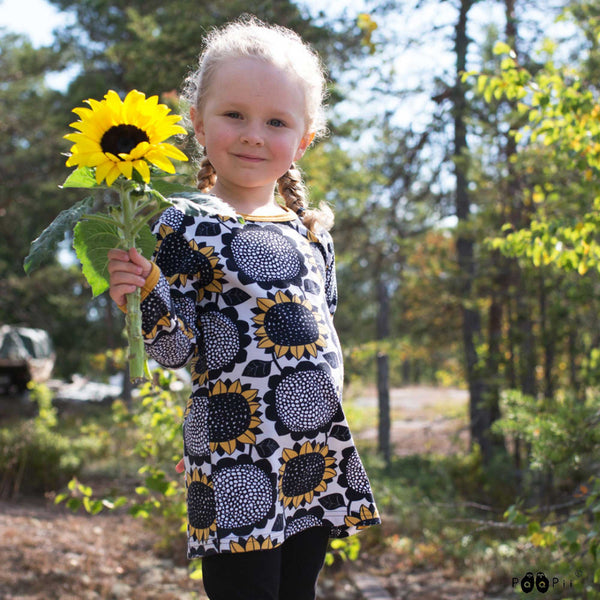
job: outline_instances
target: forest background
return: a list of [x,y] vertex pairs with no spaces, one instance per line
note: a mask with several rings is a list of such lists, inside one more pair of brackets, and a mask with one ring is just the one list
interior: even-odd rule
[[[330,135],[308,152],[302,162],[313,202],[327,201],[334,208],[340,306],[335,320],[345,350],[348,385],[375,383],[378,395],[378,441],[372,459],[375,476],[391,501],[383,508],[403,513],[434,501],[449,503],[462,524],[414,535],[462,539],[452,557],[464,567],[476,560],[492,563],[498,578],[522,574],[535,562],[577,584],[576,598],[600,598],[598,435],[600,367],[599,275],[600,75],[600,4],[590,0],[374,0],[328,12],[303,3],[265,0],[252,4],[253,15],[293,28],[321,52],[330,74]],[[194,65],[203,31],[248,11],[247,1],[53,0],[49,4],[73,16],[47,46],[35,47],[25,35],[0,30],[0,323],[39,327],[49,331],[57,352],[56,375],[67,379],[77,372],[97,378],[122,370],[123,325],[120,313],[104,295],[93,299],[65,242],[54,263],[26,277],[22,266],[31,242],[58,213],[78,199],[73,191],[57,188],[67,175],[62,154],[73,108],[86,98],[101,98],[109,87],[123,93],[136,88],[178,109],[177,94],[185,74]],[[407,465],[394,455],[391,439],[390,388],[421,383],[467,388],[469,450],[436,463],[432,457],[408,470],[417,479],[426,472],[430,478],[408,499]],[[47,86],[47,75],[68,69],[72,76],[60,90]],[[4,439],[4,466],[19,458],[9,454]],[[195,153],[190,137],[184,149]],[[527,552],[521,566],[517,550]]]

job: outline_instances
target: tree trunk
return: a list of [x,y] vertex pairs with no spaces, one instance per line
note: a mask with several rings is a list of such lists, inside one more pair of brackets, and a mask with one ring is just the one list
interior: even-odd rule
[[[377,378],[379,418],[378,429],[378,450],[383,457],[387,467],[391,466],[391,426],[389,376],[389,358],[387,352],[380,348],[377,355]],[[389,292],[384,273],[379,268],[379,279],[377,283],[378,308],[377,321],[377,339],[381,341],[389,339],[390,331],[390,303]]]
[[[519,277],[519,266],[517,260],[505,259],[501,261],[504,267],[502,280],[503,288],[502,296],[507,314],[508,346],[510,358],[506,366],[506,372],[509,388],[517,389],[516,350],[514,327],[514,321],[512,313],[512,294],[519,289],[514,280]],[[514,224],[522,216],[522,193],[521,184],[516,172],[514,159],[517,153],[517,146],[514,134],[517,126],[512,126],[505,137],[505,164],[508,172],[503,219]],[[505,35],[506,41],[518,56],[518,37],[517,22],[515,12],[515,0],[505,0]],[[518,434],[514,439],[513,456],[514,472],[517,489],[521,490],[523,481],[522,444]],[[498,392],[497,413],[500,417],[500,400]]]
[[552,402],[555,394],[554,385],[554,376],[553,372],[555,360],[555,337],[552,331],[554,329],[553,324],[549,321],[549,317],[547,307],[547,301],[546,286],[543,272],[541,270],[539,280],[539,298],[540,320],[542,346],[544,349],[544,397],[548,402]]
[[[490,425],[500,417],[500,391],[499,370],[501,359],[501,348],[503,315],[502,294],[501,287],[502,283],[501,279],[494,282],[494,286],[497,291],[492,293],[491,303],[488,312],[488,343],[486,403],[489,413]],[[502,262],[500,256],[494,257]]]
[[[526,293],[518,293],[524,289],[519,286],[516,293],[517,313],[517,333],[519,337],[519,385],[522,393],[535,398],[537,394],[536,369],[537,362],[535,348],[535,338],[531,316],[531,309],[525,297]],[[525,284],[521,276],[519,279],[521,285]]]
[[466,372],[470,396],[470,429],[471,443],[479,444],[485,462],[491,458],[491,446],[489,436],[489,415],[485,403],[485,385],[482,375],[477,348],[481,335],[481,318],[472,295],[475,272],[473,234],[469,231],[470,211],[470,199],[468,190],[467,119],[467,109],[466,88],[462,81],[462,75],[466,70],[467,53],[469,41],[467,33],[467,15],[475,0],[460,0],[459,17],[455,29],[455,47],[456,63],[455,84],[453,94],[454,128],[454,153],[456,188],[456,213],[459,223],[459,232],[456,243],[461,282],[463,323],[462,329]]
[[576,326],[572,325],[569,329],[567,343],[568,347],[569,367],[569,384],[579,402],[585,402],[585,393],[578,376],[577,357],[579,356],[578,347],[578,331]]

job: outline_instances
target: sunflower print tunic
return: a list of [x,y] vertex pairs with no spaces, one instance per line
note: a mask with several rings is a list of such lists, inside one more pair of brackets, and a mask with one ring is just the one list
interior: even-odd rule
[[313,526],[328,526],[331,537],[344,537],[380,522],[367,476],[355,447],[341,405],[343,377],[342,353],[332,319],[337,300],[332,239],[327,232],[312,234],[292,211],[274,218],[232,217],[230,207],[213,198],[210,202],[217,210],[203,210],[203,196],[198,194],[199,209],[192,215],[170,207],[153,227],[157,240],[153,270],[142,296],[143,330],[148,354],[164,366],[175,369],[189,363],[192,375],[192,391],[183,422],[184,454],[188,515],[188,558],[218,553],[240,552],[277,547],[290,536]]

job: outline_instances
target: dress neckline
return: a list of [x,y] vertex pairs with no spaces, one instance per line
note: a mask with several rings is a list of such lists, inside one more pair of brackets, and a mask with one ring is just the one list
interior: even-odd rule
[[272,215],[250,215],[238,212],[239,216],[248,221],[273,222],[282,222],[291,221],[295,219],[297,215],[293,210],[285,206],[280,207],[286,212],[282,214]]

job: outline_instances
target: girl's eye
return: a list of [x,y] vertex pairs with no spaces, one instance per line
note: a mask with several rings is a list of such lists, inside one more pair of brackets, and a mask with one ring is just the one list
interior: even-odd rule
[[270,125],[276,127],[285,127],[285,123],[282,121],[278,119],[272,119],[268,122],[269,124]]
[[241,118],[241,114],[237,112],[229,112],[224,115],[230,118],[236,119],[240,119]]

